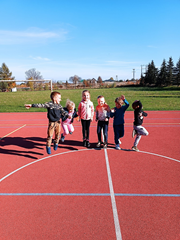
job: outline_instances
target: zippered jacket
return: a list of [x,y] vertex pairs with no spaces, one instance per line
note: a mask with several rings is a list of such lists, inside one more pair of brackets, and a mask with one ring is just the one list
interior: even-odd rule
[[89,119],[93,120],[94,112],[94,108],[93,101],[92,103],[89,99],[86,103],[83,99],[79,104],[78,109],[78,115],[81,119],[86,120],[91,120]]
[[96,108],[96,120],[102,121],[106,121],[105,120],[107,117],[109,120],[110,116],[110,108],[106,103],[102,106],[97,105]]
[[60,120],[61,116],[62,115],[68,117],[68,114],[63,108],[60,104],[55,103],[52,101],[42,104],[38,103],[39,104],[32,104],[32,107],[41,108],[46,108],[47,110],[47,116],[50,122],[55,122]]

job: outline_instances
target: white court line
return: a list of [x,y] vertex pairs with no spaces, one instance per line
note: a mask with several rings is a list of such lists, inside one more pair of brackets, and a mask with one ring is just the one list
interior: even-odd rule
[[170,160],[177,161],[175,162],[180,162],[180,160],[179,160],[165,156],[153,153],[149,152],[141,151],[138,152],[143,153],[144,153],[156,156],[166,158]]
[[[106,149],[103,150],[105,151],[106,165],[108,174],[108,178],[110,191],[111,200],[113,213],[115,227],[116,235],[116,239],[118,240],[122,240],[119,221],[116,204],[114,191],[112,181],[110,169],[108,157],[107,153],[107,149]],[[95,149],[80,149],[82,150],[77,150],[69,151],[52,155],[37,160],[29,163],[13,171],[2,178],[0,179],[0,183],[1,182],[10,176],[19,171],[31,165],[44,160],[57,156],[69,153],[94,150]],[[180,162],[179,160],[175,159],[165,156],[153,153],[147,152],[139,151],[139,153],[151,154],[152,155],[164,158],[178,162]],[[116,150],[111,148],[107,148],[110,150],[111,150],[118,151]]]
[[[41,159],[36,160],[25,165],[13,171],[2,178],[0,179],[0,183],[1,182],[8,177],[24,168],[36,163],[52,157],[64,154],[77,152],[80,151],[78,152],[82,151],[86,151],[95,150],[93,149],[81,149],[79,150],[75,150],[59,153],[52,155],[50,155]],[[157,156],[164,158],[166,158],[173,161],[180,162],[180,160],[175,159],[165,156],[153,153],[140,151],[135,153],[142,153],[149,154]],[[107,149],[115,151],[119,151],[111,148],[107,148]],[[118,150],[121,151],[123,150]]]
[[87,150],[88,149],[83,149],[81,150],[76,150],[65,152],[52,155],[45,157],[41,159],[36,160],[25,165],[13,171],[2,178],[0,179],[0,183],[1,182],[8,177],[24,168],[36,163],[52,157],[68,153],[74,152]]
[[[107,172],[109,185],[111,201],[113,214],[115,229],[116,235],[116,239],[118,240],[122,240],[122,236],[120,226],[118,214],[117,209],[115,197],[113,185],[112,180],[111,173],[110,169],[108,156],[106,147],[104,150],[106,163]],[[104,143],[104,137],[103,130],[102,128],[101,133],[103,141]]]
[[115,227],[116,237],[117,240],[122,240],[122,237],[120,227],[118,215],[117,208],[116,204],[114,191],[113,186],[111,174],[109,163],[107,152],[106,148],[105,150],[104,148],[105,155],[106,165],[107,169],[108,179],[110,191],[111,200],[113,213]]
[[26,124],[13,131],[6,135],[1,138],[0,139],[1,140],[6,137],[17,131],[22,128],[26,126]]

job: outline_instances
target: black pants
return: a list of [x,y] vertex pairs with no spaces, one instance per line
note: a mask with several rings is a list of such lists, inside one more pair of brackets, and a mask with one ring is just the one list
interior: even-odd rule
[[82,128],[83,140],[89,140],[89,131],[91,120],[85,120],[81,119]]
[[122,138],[124,135],[124,124],[119,124],[121,125],[113,125],[114,130],[114,134],[115,144],[119,144],[119,138]]
[[108,139],[108,123],[110,122],[106,121],[98,121],[97,128],[98,141],[101,142],[101,131],[103,128],[104,142],[107,143]]

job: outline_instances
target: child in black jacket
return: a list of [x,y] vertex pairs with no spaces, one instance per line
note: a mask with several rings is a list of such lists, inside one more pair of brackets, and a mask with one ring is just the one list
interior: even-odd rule
[[61,127],[60,122],[61,115],[62,115],[66,118],[71,118],[68,114],[63,108],[60,104],[61,98],[61,94],[58,92],[52,92],[50,96],[52,101],[42,104],[25,104],[25,106],[28,110],[30,107],[43,108],[47,108],[47,116],[49,120],[48,128],[47,133],[46,150],[48,154],[51,154],[51,148],[52,138],[55,131],[54,147],[54,150],[57,150],[59,141]]
[[132,136],[133,138],[136,134],[136,137],[134,143],[134,147],[133,145],[132,150],[136,151],[140,151],[139,150],[137,147],[138,144],[140,140],[142,135],[147,136],[149,134],[147,130],[142,126],[143,121],[143,117],[146,117],[148,114],[146,112],[142,111],[143,105],[142,107],[142,103],[138,100],[137,99],[134,103],[133,101],[132,107],[134,110],[134,123]]

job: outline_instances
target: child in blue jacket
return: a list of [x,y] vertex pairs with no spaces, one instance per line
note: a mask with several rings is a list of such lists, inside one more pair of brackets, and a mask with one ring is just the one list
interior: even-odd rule
[[[124,135],[124,116],[125,112],[129,106],[129,104],[127,100],[126,100],[124,95],[122,95],[122,96],[115,99],[115,103],[116,107],[112,109],[111,110],[110,117],[112,117],[114,118],[113,123],[114,132],[115,144],[115,149],[119,150],[121,149],[120,146],[121,141],[119,139],[123,137]],[[122,104],[126,103],[125,104],[125,105]]]

